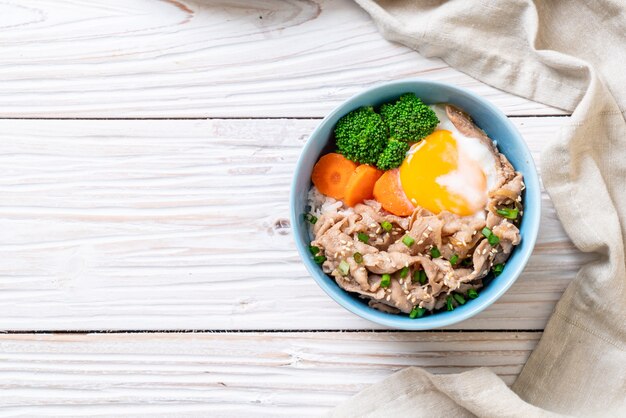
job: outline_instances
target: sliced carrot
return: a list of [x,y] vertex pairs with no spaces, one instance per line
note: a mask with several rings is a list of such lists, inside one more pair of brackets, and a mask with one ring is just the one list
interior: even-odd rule
[[312,181],[315,186],[322,194],[338,199],[343,199],[348,181],[357,168],[357,164],[347,159],[342,155],[335,153],[330,153],[321,157],[315,165],[312,174]]
[[364,200],[373,198],[373,191],[376,181],[383,175],[383,171],[377,169],[369,165],[363,164],[358,166],[348,181],[344,198],[344,202],[349,206],[353,206],[364,201]]
[[373,195],[376,200],[380,203],[384,209],[393,214],[399,216],[410,216],[415,208],[404,192],[401,186],[398,169],[394,169],[385,172],[377,181],[374,186]]

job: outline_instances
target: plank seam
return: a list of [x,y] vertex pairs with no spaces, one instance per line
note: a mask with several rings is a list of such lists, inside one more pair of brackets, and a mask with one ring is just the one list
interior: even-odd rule
[[473,329],[469,330],[461,329],[440,330],[442,329],[412,331],[406,330],[384,329],[379,330],[373,329],[272,329],[232,330],[225,329],[188,329],[184,330],[4,330],[0,331],[0,335],[44,334],[73,335],[96,334],[142,334],[146,333],[177,334],[236,334],[279,333],[381,333],[460,333],[543,333],[543,329]]

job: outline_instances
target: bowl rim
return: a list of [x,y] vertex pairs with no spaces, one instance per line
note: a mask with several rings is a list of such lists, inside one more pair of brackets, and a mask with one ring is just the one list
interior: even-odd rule
[[[535,246],[539,229],[541,214],[541,191],[537,169],[527,144],[515,126],[503,112],[486,99],[470,91],[451,84],[417,78],[407,78],[377,84],[366,88],[341,103],[322,119],[309,136],[301,151],[295,167],[290,190],[290,215],[295,244],[301,259],[309,273],[324,292],[343,308],[364,319],[390,328],[406,330],[428,330],[452,325],[473,317],[493,304],[512,286],[526,266]],[[295,191],[299,173],[308,153],[316,141],[310,140],[317,137],[328,121],[355,102],[377,90],[383,90],[398,85],[407,85],[407,87],[418,85],[445,89],[479,102],[489,113],[502,120],[514,141],[518,143],[526,154],[529,173],[524,173],[524,182],[527,186],[524,211],[525,215],[524,220],[528,219],[529,224],[523,238],[526,246],[525,251],[518,256],[519,261],[513,270],[507,270],[498,277],[499,285],[494,291],[483,297],[472,300],[462,311],[441,312],[418,319],[410,319],[407,315],[388,314],[352,300],[350,293],[341,288],[332,280],[323,280],[330,277],[322,271],[320,267],[310,259],[308,248],[304,248],[297,238],[296,227],[299,215],[295,210],[297,197]]]

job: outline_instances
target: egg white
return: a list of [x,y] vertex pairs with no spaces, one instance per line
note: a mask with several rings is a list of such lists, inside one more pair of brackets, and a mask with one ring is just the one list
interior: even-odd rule
[[477,163],[481,168],[486,177],[488,191],[492,190],[495,186],[497,181],[496,161],[492,151],[487,147],[478,138],[465,136],[457,129],[447,115],[445,109],[445,105],[438,104],[430,106],[435,112],[440,122],[437,126],[436,130],[444,129],[452,132],[452,136],[456,140],[458,149],[460,153]]

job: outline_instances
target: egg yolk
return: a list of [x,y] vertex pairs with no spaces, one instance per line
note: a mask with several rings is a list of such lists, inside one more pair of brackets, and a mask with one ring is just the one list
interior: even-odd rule
[[412,202],[436,214],[444,210],[463,216],[472,215],[485,207],[487,196],[486,178],[479,164],[463,155],[459,150],[457,143],[449,130],[438,130],[412,146],[400,168],[400,182],[405,193]]

